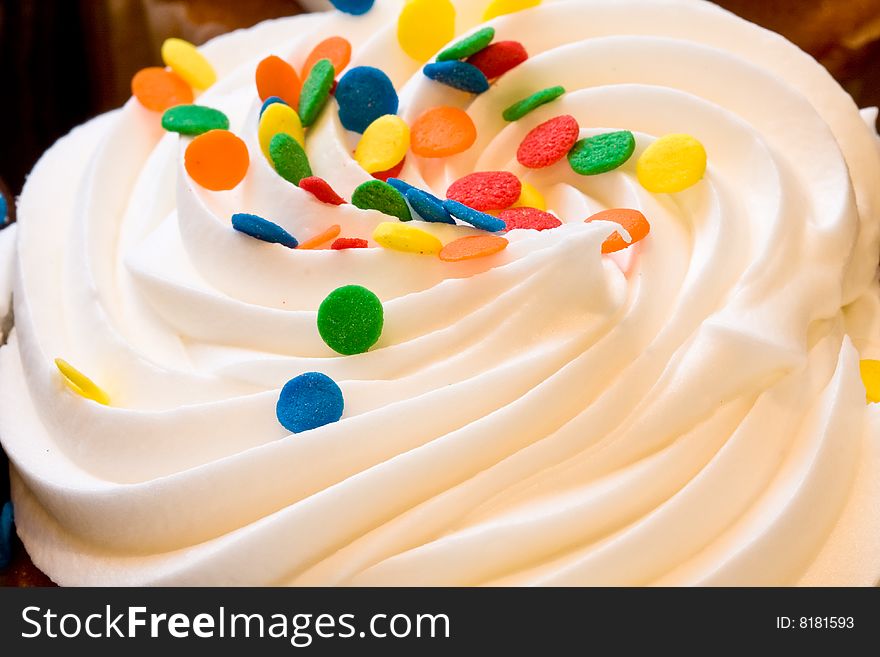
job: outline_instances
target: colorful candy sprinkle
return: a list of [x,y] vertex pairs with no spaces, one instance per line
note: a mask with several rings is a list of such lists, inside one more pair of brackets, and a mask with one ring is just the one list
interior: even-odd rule
[[260,100],[265,101],[271,97],[278,97],[291,107],[298,107],[301,88],[301,81],[299,76],[290,64],[276,56],[272,55],[262,60],[256,70],[256,84]]
[[518,208],[513,208],[503,211],[498,218],[504,222],[508,231],[518,229],[528,229],[542,231],[560,227],[563,223],[555,216],[542,210],[532,207],[522,207]]
[[470,57],[467,62],[482,71],[489,81],[496,79],[528,60],[528,54],[522,43],[515,41],[502,41],[490,45],[486,48]]
[[660,138],[648,147],[641,156],[637,164],[637,174],[640,182],[644,188],[653,193],[678,193],[691,187],[703,179],[707,166],[707,156],[704,146],[694,137],[684,134],[672,134]]
[[232,226],[237,231],[267,243],[280,244],[294,250],[299,244],[295,237],[279,225],[256,215],[244,213],[237,213],[232,216]]
[[423,73],[430,79],[450,87],[473,94],[481,94],[489,89],[489,83],[486,77],[480,70],[468,63],[459,61],[446,61],[427,64],[423,69]]
[[525,167],[536,169],[548,167],[563,159],[574,146],[578,139],[580,132],[579,124],[573,116],[567,115],[561,115],[541,124],[529,132],[519,147],[517,153],[517,160]]
[[315,198],[323,203],[336,206],[344,205],[347,202],[335,192],[329,184],[321,177],[311,176],[300,179],[299,187],[313,195]]
[[358,285],[350,285],[336,289],[320,305],[317,317],[317,325],[319,333],[326,344],[337,353],[348,356],[365,353],[379,341],[384,325],[384,310],[381,301],[372,291]]
[[10,565],[12,559],[13,539],[14,514],[11,501],[8,501],[3,504],[2,510],[0,510],[0,570],[4,569]]
[[537,188],[527,182],[522,181],[522,191],[520,197],[512,207],[515,208],[526,207],[546,211],[547,207],[546,201],[544,197]]
[[64,360],[56,357],[55,363],[63,378],[68,387],[76,393],[86,399],[91,400],[106,406],[110,404],[109,396],[96,384],[84,374]]
[[492,27],[485,27],[460,40],[448,48],[438,54],[436,60],[439,62],[465,59],[483,50],[491,43],[495,36],[495,29]]
[[299,376],[289,381],[282,389],[276,407],[276,416],[281,425],[290,432],[296,434],[319,428],[340,421],[344,411],[344,399],[341,389],[331,378],[321,373],[311,372]]
[[456,218],[477,228],[489,232],[497,232],[505,230],[506,226],[502,220],[480,211],[474,209],[457,201],[451,200],[446,200],[443,205],[449,213]]
[[211,191],[231,190],[241,182],[247,173],[250,161],[247,147],[241,139],[227,130],[213,130],[196,137],[188,146],[185,153],[185,167],[190,177],[198,184]]
[[405,194],[405,198],[414,211],[425,221],[435,223],[455,224],[455,221],[446,209],[442,201],[434,196],[422,190],[411,188]]
[[352,47],[350,42],[341,36],[334,36],[326,39],[318,44],[307,57],[302,70],[302,78],[307,79],[312,69],[317,62],[323,59],[327,59],[332,63],[334,70],[337,74],[344,70],[350,62],[352,51]]
[[196,136],[215,129],[228,130],[229,126],[229,121],[226,115],[221,111],[208,107],[196,105],[180,105],[166,110],[162,118],[162,127],[167,131],[189,136]]
[[506,171],[472,173],[460,179],[452,184],[447,191],[447,198],[458,202],[478,211],[491,211],[507,209],[519,199],[522,191],[522,184],[516,176]]
[[536,109],[557,99],[566,93],[565,87],[559,86],[554,86],[537,92],[526,98],[508,107],[503,113],[503,118],[510,123],[519,120]]
[[8,203],[6,199],[4,194],[0,190],[0,224],[5,224],[8,217]]
[[627,130],[597,135],[578,141],[568,156],[570,165],[575,172],[582,175],[596,175],[606,173],[618,168],[627,162],[634,152],[636,143],[633,134]]
[[312,177],[312,172],[308,158],[303,148],[296,139],[285,133],[278,133],[271,139],[269,148],[271,161],[275,169],[281,177],[297,186],[303,178]]
[[404,52],[421,63],[427,60],[454,37],[456,10],[450,0],[408,0],[399,16],[397,34],[399,43]]
[[395,115],[385,115],[375,120],[367,129],[360,140],[355,153],[355,158],[364,170],[369,173],[388,170],[398,163],[402,161],[410,147],[410,129],[404,120]]
[[483,16],[483,21],[488,21],[500,16],[513,13],[537,6],[541,4],[541,0],[493,0],[487,8]]
[[133,76],[131,87],[133,96],[148,110],[162,112],[174,106],[192,104],[194,97],[191,87],[176,73],[161,67],[150,67],[141,70]]
[[308,77],[303,84],[299,104],[299,113],[303,126],[308,127],[314,124],[330,97],[330,91],[334,82],[335,72],[332,62],[328,59],[321,59],[313,66]]
[[330,0],[333,6],[339,11],[353,15],[362,15],[368,12],[373,7],[375,0]]
[[284,100],[276,96],[271,96],[264,101],[261,107],[260,114],[260,119],[265,112],[271,105],[279,103],[287,105]]
[[860,372],[862,380],[866,390],[866,398],[868,403],[876,403],[880,402],[880,361],[876,360],[861,360],[860,365]]
[[596,214],[586,220],[587,223],[595,221],[607,221],[619,224],[629,233],[631,241],[627,242],[620,233],[616,232],[603,243],[602,250],[603,254],[613,253],[624,249],[644,239],[650,233],[650,225],[646,218],[641,212],[631,209],[610,209]]
[[352,204],[356,207],[366,210],[376,210],[390,216],[396,217],[403,222],[412,221],[412,216],[404,197],[392,186],[387,183],[377,180],[371,180],[362,184],[355,189],[352,196]]
[[366,249],[369,245],[367,240],[359,238],[339,238],[331,244],[331,250]]
[[443,247],[439,254],[440,259],[447,262],[458,262],[471,260],[496,254],[506,249],[509,243],[507,239],[494,235],[477,235],[464,237],[454,241]]
[[170,38],[165,40],[161,48],[161,54],[163,62],[195,89],[204,90],[212,86],[217,80],[216,72],[210,63],[192,43],[178,38]]
[[363,66],[351,69],[340,79],[335,95],[339,108],[339,117],[342,124],[346,129],[362,134],[372,122],[384,115],[397,113],[399,105],[398,95],[391,81],[385,73],[377,68]]
[[341,225],[334,225],[309,239],[299,244],[298,249],[301,250],[315,250],[337,238],[341,232]]
[[411,145],[413,152],[420,157],[433,158],[449,157],[466,151],[475,143],[477,136],[477,131],[472,119],[465,111],[458,108],[441,106],[432,108],[424,112],[414,123],[411,130]]
[[270,146],[273,137],[281,132],[294,138],[301,146],[305,146],[305,136],[302,124],[296,111],[284,103],[275,103],[267,108],[260,119],[258,131],[258,140],[265,157],[271,161]]
[[373,173],[371,177],[386,182],[391,178],[399,176],[405,166],[406,158],[404,158],[395,166],[387,170]]
[[373,239],[381,246],[388,249],[404,252],[426,255],[436,255],[441,251],[443,246],[439,239],[430,233],[412,226],[395,222],[386,222],[378,225],[373,234]]

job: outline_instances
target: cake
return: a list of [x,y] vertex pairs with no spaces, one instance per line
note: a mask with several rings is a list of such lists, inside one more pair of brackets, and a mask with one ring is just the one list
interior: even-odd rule
[[77,129],[45,153],[20,196],[13,297],[15,326],[0,354],[0,439],[9,456],[17,531],[37,567],[61,585],[870,585],[880,581],[880,422],[875,402],[880,399],[880,292],[877,285],[880,153],[872,121],[817,62],[789,42],[709,3],[694,0],[436,1],[334,2],[342,10],[280,19],[214,39],[198,51],[178,41],[165,51],[171,70],[143,73],[128,104]]

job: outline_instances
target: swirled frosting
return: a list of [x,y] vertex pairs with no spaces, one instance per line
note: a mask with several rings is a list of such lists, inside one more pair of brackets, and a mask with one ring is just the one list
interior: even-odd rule
[[[435,84],[398,45],[395,27],[401,2],[380,0],[363,18],[330,12],[274,21],[216,39],[202,49],[221,77],[198,101],[224,111],[251,151],[251,171],[235,191],[211,193],[190,181],[182,162],[187,139],[162,132],[156,116],[134,101],[79,128],[50,150],[32,173],[20,201],[12,337],[0,354],[0,436],[11,459],[18,530],[35,563],[60,584],[673,585],[876,584],[880,569],[880,414],[865,402],[858,361],[880,355],[880,295],[877,284],[880,157],[875,136],[850,98],[819,64],[788,42],[709,4],[688,0],[546,0],[540,6],[493,20],[499,39],[522,40],[532,58],[476,97]],[[323,205],[276,174],[259,152],[254,71],[261,58],[276,53],[299,67],[316,42],[342,34],[354,44],[353,65],[379,66],[395,82],[406,121],[439,104],[464,107],[478,128],[478,142],[465,153],[438,162],[409,157],[401,177],[442,197],[449,183],[472,171],[508,169],[542,190],[564,226],[546,231],[511,230],[509,248],[498,256],[457,264],[383,249],[295,251],[249,239],[230,229],[230,214],[244,210],[268,217],[302,239],[338,223],[346,236],[367,238],[386,217],[374,211]],[[614,129],[634,131],[638,154],[661,134],[689,132],[706,146],[710,165],[704,182],[675,196],[649,194],[637,183],[634,162],[603,176],[581,177],[564,165],[528,172],[515,161],[516,146],[531,128],[560,113],[576,116],[585,136]],[[348,283],[372,289],[385,304],[386,330],[374,351],[339,358],[315,332],[316,308],[329,292]],[[274,406],[284,382],[308,370],[325,372],[341,384],[347,406],[341,422],[291,437],[275,419]],[[307,136],[313,171],[346,197],[369,177],[352,158],[355,136],[342,129],[333,101]],[[640,209],[652,222],[651,237],[617,257],[602,257],[599,247],[615,226],[583,220],[610,206]],[[70,360],[112,393],[113,406],[101,407],[68,391],[52,362],[58,355]],[[500,111],[531,91],[562,84],[569,93],[516,123],[504,123]],[[457,35],[478,29],[487,1],[457,0]],[[465,226],[422,225],[444,241],[475,232]]]

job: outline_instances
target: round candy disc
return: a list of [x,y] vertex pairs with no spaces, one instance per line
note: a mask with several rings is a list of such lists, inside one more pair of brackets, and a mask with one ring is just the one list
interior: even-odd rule
[[609,172],[618,168],[629,160],[635,149],[635,140],[633,134],[627,130],[597,135],[581,140],[577,143],[568,155],[570,165],[575,172],[582,175],[596,175]]
[[382,303],[374,293],[362,286],[352,285],[337,289],[326,298],[318,310],[317,323],[319,333],[326,344],[340,355],[351,355],[365,353],[379,341],[384,325],[384,311]]
[[690,135],[680,134],[672,134],[658,139],[644,151],[637,164],[637,173],[640,183],[649,191],[655,193],[676,193],[686,190],[704,178],[707,166],[707,155],[702,143]]
[[276,407],[276,415],[281,425],[294,434],[316,429],[340,420],[344,410],[344,399],[341,389],[331,378],[321,373],[312,372],[298,376],[287,383],[282,389]]

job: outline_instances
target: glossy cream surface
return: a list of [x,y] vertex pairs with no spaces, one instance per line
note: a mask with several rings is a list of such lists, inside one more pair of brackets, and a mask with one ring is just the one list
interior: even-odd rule
[[[790,43],[705,2],[689,0],[563,0],[492,20],[499,40],[521,40],[532,57],[477,98],[431,82],[397,44],[396,17],[402,2],[380,0],[364,18],[330,12],[278,20],[216,39],[203,47],[220,80],[197,101],[225,111],[251,152],[246,180],[232,192],[208,192],[189,179],[182,162],[188,139],[167,133],[136,100],[79,128],[49,151],[33,172],[21,197],[13,279],[15,330],[0,354],[0,440],[12,460],[17,528],[37,566],[63,585],[676,585],[877,584],[880,571],[880,414],[866,403],[858,360],[880,357],[880,296],[877,284],[880,159],[875,131],[825,69]],[[385,215],[322,204],[278,176],[259,151],[254,71],[261,58],[277,53],[299,68],[315,44],[332,35],[345,35],[355,46],[351,66],[376,65],[393,79],[408,123],[434,105],[466,108],[478,128],[478,143],[464,154],[435,162],[410,155],[401,177],[442,197],[451,182],[472,171],[508,169],[541,190],[565,226],[551,231],[511,231],[507,251],[462,265],[383,249],[293,251],[233,232],[230,215],[249,211],[274,220],[302,240],[340,223],[344,236],[369,238]],[[516,147],[530,129],[561,113],[577,117],[584,136],[626,128],[637,135],[637,154],[625,167],[603,176],[579,177],[564,161],[541,172],[517,164]],[[322,342],[315,327],[317,307],[328,293],[347,283],[367,286],[385,302],[385,333],[371,353],[340,358]],[[634,162],[655,138],[670,133],[691,133],[705,145],[710,161],[705,181],[678,195],[651,195],[638,184]],[[343,421],[291,437],[274,417],[279,390],[291,377],[321,371],[339,381],[347,402]],[[342,128],[332,100],[307,137],[312,168],[345,197],[369,177],[352,158],[357,137]],[[640,209],[652,224],[648,239],[612,258],[599,252],[615,225],[583,220],[612,206]],[[59,356],[75,364],[109,392],[110,408],[84,400],[65,387],[53,362]],[[503,122],[501,110],[539,88],[563,84],[569,93],[514,124]],[[479,29],[487,1],[457,1],[457,36]],[[478,232],[468,227],[418,224],[444,241]]]

